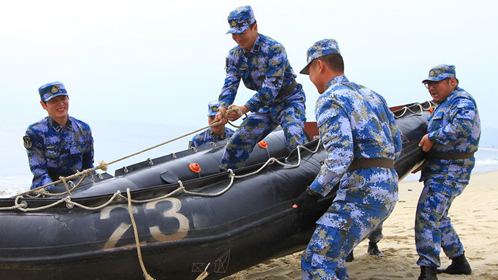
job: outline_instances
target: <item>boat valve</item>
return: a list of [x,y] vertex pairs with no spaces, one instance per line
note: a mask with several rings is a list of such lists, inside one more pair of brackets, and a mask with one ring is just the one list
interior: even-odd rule
[[200,173],[201,171],[201,166],[200,168],[199,164],[195,163],[191,163],[190,165],[189,163],[189,167],[192,172],[196,173]]
[[266,149],[268,146],[266,142],[267,141],[262,141],[258,142],[258,144],[261,148]]

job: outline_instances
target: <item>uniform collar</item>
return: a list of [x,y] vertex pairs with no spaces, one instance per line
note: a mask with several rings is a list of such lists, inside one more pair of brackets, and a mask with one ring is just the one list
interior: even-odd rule
[[261,34],[258,34],[254,44],[252,48],[249,52],[244,49],[241,48],[243,53],[243,54],[248,55],[246,54],[252,53],[259,52],[261,45]]
[[219,136],[216,134],[210,129],[209,130],[209,134],[214,138],[222,138],[222,139],[226,138],[226,128],[225,130],[221,136]]
[[349,81],[345,75],[340,75],[330,80],[327,84],[325,90],[326,90],[336,84],[342,83],[346,83],[349,82]]
[[[65,127],[63,127],[58,123],[50,117],[48,117],[49,121],[49,124],[53,127],[55,131],[59,132]],[[68,117],[65,128],[69,130],[73,130],[73,125],[70,117]]]
[[459,89],[458,86],[454,88],[447,97],[442,100],[438,105],[442,104],[449,100],[452,100],[456,95],[456,93],[458,90]]

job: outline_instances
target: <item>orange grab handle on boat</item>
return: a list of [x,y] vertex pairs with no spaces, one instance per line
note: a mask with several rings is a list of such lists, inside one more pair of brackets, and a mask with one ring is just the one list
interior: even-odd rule
[[200,173],[201,171],[201,166],[200,168],[199,164],[195,163],[191,163],[190,165],[189,163],[189,167],[192,172],[196,173]]
[[260,141],[258,144],[261,148],[266,149],[267,147],[267,143],[264,141]]

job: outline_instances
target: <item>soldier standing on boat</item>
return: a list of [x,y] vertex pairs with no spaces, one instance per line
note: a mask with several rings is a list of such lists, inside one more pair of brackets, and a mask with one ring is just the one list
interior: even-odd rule
[[93,168],[94,156],[93,139],[90,126],[84,122],[72,117],[68,115],[69,105],[69,96],[63,83],[57,81],[45,84],[39,88],[39,94],[41,99],[40,104],[47,112],[49,116],[29,126],[23,138],[28,157],[30,169],[34,176],[33,179],[31,189],[39,187],[53,182],[59,180],[59,176],[68,176],[85,169]]
[[[234,133],[234,131],[226,126],[223,122],[219,122],[221,123],[215,126],[212,126],[206,130],[198,134],[193,137],[188,146],[189,148],[196,147],[224,140],[231,137]],[[211,101],[208,105],[208,122],[210,126],[213,123],[216,115],[218,113],[219,103],[218,101]]]
[[[480,137],[480,121],[476,103],[473,97],[466,91],[458,86],[459,82],[456,76],[455,66],[443,64],[433,67],[429,72],[429,78],[422,80],[437,106],[429,119],[428,130],[420,142],[423,151],[428,152],[426,159],[422,167],[420,180],[425,183],[418,202],[415,223],[415,234],[416,246],[419,257],[417,263],[421,268],[420,280],[437,280],[437,273],[458,274],[471,274],[471,268],[464,254],[464,248],[448,216],[449,209],[454,199],[461,194],[469,182],[472,169],[474,168],[475,160],[474,154],[477,150]],[[441,265],[439,256],[441,248],[452,261],[451,265],[443,270],[436,270]]]
[[[249,113],[245,125],[236,131],[227,144],[220,166],[220,170],[237,169],[244,166],[255,145],[281,124],[285,135],[285,143],[290,150],[306,142],[306,136],[304,132],[304,125],[306,121],[305,110],[305,94],[301,84],[296,82],[296,77],[287,57],[287,54],[282,44],[269,37],[258,33],[258,26],[252,8],[248,6],[242,6],[229,13],[228,20],[230,28],[227,33],[232,34],[232,38],[238,45],[229,51],[226,61],[226,77],[222,91],[219,96],[220,108],[215,120],[225,123],[229,120],[234,121],[240,117],[237,112],[230,112],[225,119],[228,106],[239,109],[241,114]],[[242,106],[233,105],[241,79],[247,88],[257,92]]]
[[297,198],[293,207],[298,209],[298,213],[305,213],[315,208],[317,200],[331,192],[335,185],[339,184],[337,194],[329,208],[316,223],[316,229],[302,256],[301,265],[303,279],[349,279],[345,263],[345,259],[356,246],[373,232],[391,214],[398,199],[398,176],[394,166],[394,161],[400,154],[402,147],[401,136],[393,114],[382,96],[363,86],[349,81],[344,74],[344,63],[336,41],[332,39],[325,39],[312,44],[307,53],[307,64],[300,73],[308,75],[320,94],[315,107],[315,113],[321,141],[327,153],[326,158],[319,173],[312,184]]

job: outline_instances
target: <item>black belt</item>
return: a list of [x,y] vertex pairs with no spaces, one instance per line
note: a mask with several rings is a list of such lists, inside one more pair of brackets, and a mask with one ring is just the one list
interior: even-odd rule
[[427,153],[426,156],[427,159],[438,159],[449,160],[464,159],[473,158],[474,156],[474,152],[469,152],[471,153]]
[[394,168],[394,161],[393,159],[383,158],[361,158],[357,159],[354,159],[351,164],[347,170],[347,172],[353,171],[359,169],[364,169],[378,167],[386,168],[390,168],[390,169]]
[[292,83],[290,85],[283,89],[281,89],[275,98],[276,99],[284,96],[288,94],[292,93],[297,85],[297,83],[295,79],[294,79]]

